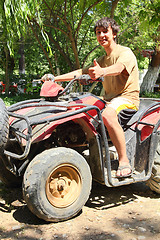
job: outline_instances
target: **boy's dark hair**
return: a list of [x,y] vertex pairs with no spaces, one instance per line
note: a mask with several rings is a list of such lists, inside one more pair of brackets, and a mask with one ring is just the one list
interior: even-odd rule
[[107,29],[109,26],[112,28],[113,33],[117,35],[118,31],[119,33],[120,28],[119,26],[114,19],[106,17],[104,17],[102,18],[95,23],[94,31],[96,35],[96,28],[99,27],[103,27]]

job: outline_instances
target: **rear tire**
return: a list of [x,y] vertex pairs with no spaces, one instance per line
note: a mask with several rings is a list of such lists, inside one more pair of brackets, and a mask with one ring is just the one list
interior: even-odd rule
[[158,134],[158,142],[155,155],[154,160],[153,168],[152,169],[152,173],[150,178],[147,182],[147,184],[150,188],[153,191],[159,194],[160,194],[160,137]]
[[24,198],[27,204],[29,209],[38,217],[47,221],[56,222],[66,220],[76,215],[82,208],[88,199],[90,194],[91,188],[92,178],[89,166],[85,159],[78,153],[74,150],[68,148],[60,147],[58,148],[46,150],[35,157],[28,166],[24,175],[23,186],[23,192]]

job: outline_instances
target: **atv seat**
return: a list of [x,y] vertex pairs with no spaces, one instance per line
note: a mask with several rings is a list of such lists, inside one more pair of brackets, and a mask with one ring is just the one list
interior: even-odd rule
[[155,102],[156,102],[153,98],[152,100],[150,99],[141,99],[140,103],[139,110],[137,111],[133,109],[125,109],[121,110],[119,114],[118,113],[118,118],[121,125],[124,130],[126,130],[128,128],[137,121],[140,116],[144,110],[146,108]]

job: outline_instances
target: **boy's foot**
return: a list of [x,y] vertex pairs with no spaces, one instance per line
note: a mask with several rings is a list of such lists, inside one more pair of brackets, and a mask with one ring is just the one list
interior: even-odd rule
[[117,178],[123,178],[130,177],[132,173],[132,169],[130,165],[130,164],[126,165],[123,165],[118,167],[117,172],[116,174]]

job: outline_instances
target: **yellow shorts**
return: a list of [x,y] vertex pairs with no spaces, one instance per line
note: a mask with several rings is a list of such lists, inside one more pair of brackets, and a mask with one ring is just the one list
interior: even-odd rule
[[107,102],[107,105],[112,108],[116,110],[117,116],[118,114],[121,110],[128,109],[132,109],[137,111],[138,110],[136,106],[132,103],[133,102],[125,98],[119,97],[113,99],[109,102]]

